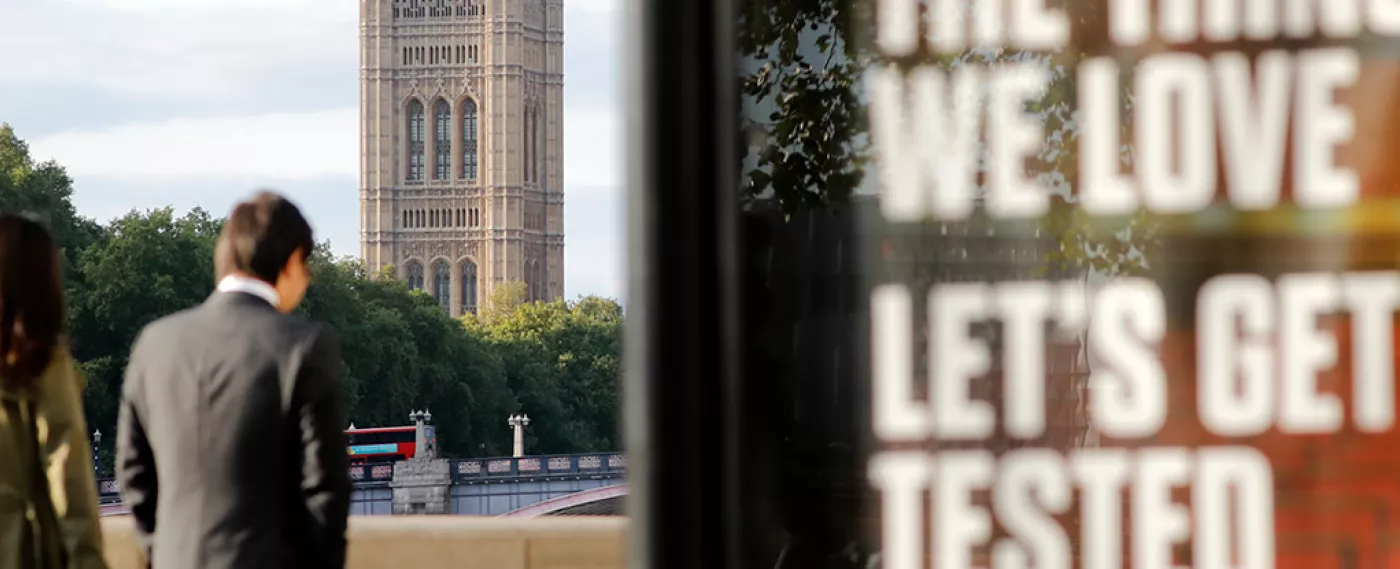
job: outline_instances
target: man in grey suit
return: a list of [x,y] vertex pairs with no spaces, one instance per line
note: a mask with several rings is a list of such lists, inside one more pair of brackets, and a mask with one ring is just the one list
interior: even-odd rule
[[289,313],[300,303],[311,280],[307,260],[314,246],[311,228],[294,204],[273,193],[262,192],[234,208],[218,239],[214,258],[219,289],[202,305],[152,322],[137,337],[126,372],[119,415],[117,473],[123,499],[130,510],[150,564],[155,569],[220,569],[343,568],[345,561],[346,525],[350,495],[338,344],[326,330]]

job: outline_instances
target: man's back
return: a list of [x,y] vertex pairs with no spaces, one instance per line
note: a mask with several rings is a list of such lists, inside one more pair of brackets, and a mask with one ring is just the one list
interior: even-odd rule
[[343,566],[344,527],[350,493],[343,434],[345,420],[340,398],[339,354],[333,340],[316,325],[281,313],[261,298],[241,292],[220,292],[198,307],[158,320],[144,330],[134,346],[123,391],[118,466],[123,495],[146,539],[154,569],[197,567],[214,569]]

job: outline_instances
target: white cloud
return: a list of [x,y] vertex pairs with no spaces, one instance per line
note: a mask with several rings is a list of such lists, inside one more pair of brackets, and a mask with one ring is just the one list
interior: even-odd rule
[[[208,118],[179,118],[157,122],[131,124],[93,131],[70,130],[42,137],[31,142],[32,152],[41,159],[54,158],[76,175],[179,177],[206,176],[262,176],[296,180],[332,175],[358,175],[358,110],[352,107],[325,111]],[[569,186],[594,187],[618,187],[621,179],[620,116],[607,110],[577,110],[565,113],[565,180]]]
[[301,0],[286,3],[261,0],[260,6],[160,4],[155,0],[72,0],[66,2],[0,2],[0,20],[5,23],[5,33],[0,35],[0,50],[17,55],[7,60],[6,72],[0,84],[15,86],[27,83],[78,84],[110,91],[160,98],[201,97],[216,102],[251,96],[262,90],[278,88],[259,80],[286,70],[304,67],[339,66],[353,74],[358,57],[357,12],[353,4],[327,1],[318,9]]
[[39,159],[53,157],[76,175],[178,177],[201,176],[265,176],[296,180],[336,174],[358,174],[358,137],[357,108],[295,114],[272,114],[260,116],[175,119],[160,122],[131,124],[98,131],[67,131],[40,138],[31,144],[32,151]]

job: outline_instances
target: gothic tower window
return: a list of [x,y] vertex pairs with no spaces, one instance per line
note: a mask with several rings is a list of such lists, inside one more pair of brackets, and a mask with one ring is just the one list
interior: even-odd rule
[[529,260],[526,265],[526,277],[529,299],[532,302],[542,300],[539,294],[538,279],[538,263],[534,260]]
[[532,126],[533,122],[533,115],[532,106],[527,102],[524,110],[523,147],[524,145],[523,159],[524,181],[529,182],[533,180],[533,165],[534,135]]
[[434,161],[434,179],[440,180],[449,179],[451,155],[451,117],[449,105],[445,100],[439,99],[434,106],[434,140],[435,144]]
[[447,261],[440,259],[434,263],[433,267],[434,281],[435,279],[434,293],[440,305],[445,310],[450,310],[450,268]]
[[410,290],[422,290],[424,286],[424,270],[422,264],[416,261],[410,261],[407,265],[407,283]]
[[468,180],[476,180],[478,171],[477,155],[478,125],[478,110],[475,101],[466,98],[462,105],[461,119],[462,123],[461,138],[462,168],[462,177]]
[[407,110],[408,118],[408,132],[409,150],[407,179],[411,181],[422,180],[424,172],[424,109],[421,102],[415,100],[410,102]]
[[532,166],[532,177],[537,182],[544,180],[544,171],[543,162],[540,158],[541,150],[543,146],[541,141],[543,137],[543,131],[540,108],[537,104],[533,110],[532,128],[533,144],[533,150],[532,155],[534,162]]
[[464,313],[471,313],[475,314],[477,311],[477,268],[474,262],[467,260],[463,260],[461,267],[461,300]]

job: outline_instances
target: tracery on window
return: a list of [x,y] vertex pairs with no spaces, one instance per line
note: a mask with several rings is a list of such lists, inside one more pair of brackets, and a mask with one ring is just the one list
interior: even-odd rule
[[434,290],[434,294],[442,308],[450,311],[450,268],[448,262],[440,259],[434,263],[433,268],[435,284]]
[[542,112],[538,104],[533,107],[532,130],[534,150],[531,155],[534,161],[532,165],[532,176],[534,180],[542,185],[545,180],[545,161],[541,159],[541,155],[544,154],[544,131],[541,119]]
[[424,286],[424,269],[422,264],[417,261],[409,261],[406,267],[407,271],[407,283],[410,290],[422,290]]
[[477,151],[478,129],[478,111],[477,104],[471,99],[465,99],[462,104],[461,120],[462,130],[461,134],[462,178],[469,180],[476,180],[478,171],[478,155]]
[[448,179],[450,170],[451,152],[451,120],[450,105],[444,100],[440,99],[435,103],[434,112],[434,140],[435,144],[434,161],[434,179],[440,180]]
[[524,172],[524,180],[526,183],[533,181],[533,140],[534,136],[533,127],[533,113],[531,104],[527,103],[523,112],[523,120],[524,124],[523,133],[523,163],[522,168]]
[[469,260],[463,260],[461,267],[461,300],[464,313],[477,313],[477,268],[475,263]]
[[409,144],[408,151],[408,164],[407,179],[411,181],[422,180],[424,167],[424,108],[421,102],[414,100],[409,103],[407,110],[407,132]]

